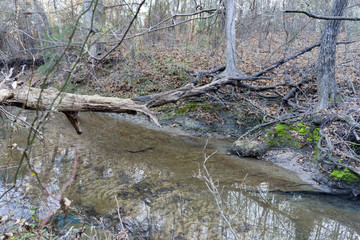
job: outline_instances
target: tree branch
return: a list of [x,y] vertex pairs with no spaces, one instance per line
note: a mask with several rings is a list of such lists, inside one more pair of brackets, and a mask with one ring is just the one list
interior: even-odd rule
[[337,20],[354,21],[360,21],[360,18],[354,17],[349,17],[331,16],[325,16],[317,15],[307,11],[301,10],[285,10],[284,13],[301,13],[307,15],[309,17],[322,20]]

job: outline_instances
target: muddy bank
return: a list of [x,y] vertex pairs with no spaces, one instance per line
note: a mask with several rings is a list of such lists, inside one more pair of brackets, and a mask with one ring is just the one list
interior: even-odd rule
[[264,157],[265,160],[272,162],[279,166],[294,172],[304,181],[312,185],[320,190],[324,192],[358,198],[360,191],[360,186],[356,183],[352,184],[348,184],[342,181],[333,179],[334,178],[329,177],[329,172],[334,168],[323,164],[318,164],[308,159],[312,157],[308,155],[310,154],[303,151],[286,148],[283,149],[273,150],[269,150]]
[[162,128],[159,128],[150,122],[146,116],[139,114],[135,115],[121,114],[109,114],[115,118],[130,121],[136,124],[139,124],[151,129],[161,130],[176,133],[182,135],[202,137],[207,137],[226,138],[230,140],[235,141],[237,137],[253,126],[254,120],[249,119],[249,125],[239,124],[239,115],[234,112],[228,111],[219,111],[216,116],[216,118],[203,118],[196,113],[192,112],[184,114],[177,114],[172,107],[171,110],[167,110],[167,112],[158,112],[157,115]]

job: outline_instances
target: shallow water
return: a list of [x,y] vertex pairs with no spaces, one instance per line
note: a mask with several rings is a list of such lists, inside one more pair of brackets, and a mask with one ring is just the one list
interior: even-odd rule
[[[242,159],[226,154],[226,148],[231,145],[231,140],[196,138],[145,127],[104,114],[86,113],[80,115],[83,135],[78,136],[62,114],[54,114],[46,126],[45,133],[52,143],[46,143],[46,147],[36,142],[31,154],[31,163],[42,181],[53,194],[57,194],[71,174],[75,156],[78,155],[79,163],[75,180],[65,192],[65,196],[74,201],[73,205],[82,210],[86,216],[103,217],[105,226],[116,231],[120,231],[115,195],[118,200],[122,219],[131,236],[135,239],[235,239],[233,232],[241,239],[360,239],[360,208],[358,202],[326,194],[319,194],[315,188],[303,182],[293,173],[266,162],[254,159]],[[214,197],[207,188],[204,180],[198,176],[206,154],[208,156],[216,151],[205,164],[213,180],[218,179],[218,189],[221,193],[223,213],[231,221],[231,228],[224,220],[216,204]],[[46,215],[50,203],[44,203],[44,199],[48,200],[37,186],[34,175],[25,171],[22,175],[24,185],[30,187],[27,195],[34,204],[41,203],[40,215]],[[15,166],[20,155],[20,150],[8,148],[9,133],[2,142],[3,152],[1,166],[9,162]],[[20,149],[25,147],[26,131],[19,131],[11,140]],[[2,176],[8,176],[10,180],[15,168],[7,171],[3,170]]]

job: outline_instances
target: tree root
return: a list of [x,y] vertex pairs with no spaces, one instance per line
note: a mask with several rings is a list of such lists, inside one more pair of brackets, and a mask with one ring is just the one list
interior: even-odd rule
[[[336,145],[332,139],[341,139],[336,142],[344,143],[348,141],[344,137],[334,133],[334,131],[328,134],[324,131],[324,127],[322,126],[319,131],[320,136],[321,136],[317,144],[317,148],[321,151],[322,155],[319,157],[319,161],[323,162],[327,164],[335,166],[338,168],[347,168],[356,175],[360,176],[360,172],[355,165],[359,165],[360,161],[360,158],[353,152],[352,147],[347,144],[341,144],[341,147],[346,149],[340,149]],[[360,124],[355,121],[352,116],[343,114],[335,114],[333,113],[330,120],[331,122],[338,121],[344,122],[346,124],[352,129],[360,129]],[[339,152],[344,153],[339,156]],[[344,164],[344,162],[347,163],[349,164]],[[341,159],[341,161],[338,160]]]

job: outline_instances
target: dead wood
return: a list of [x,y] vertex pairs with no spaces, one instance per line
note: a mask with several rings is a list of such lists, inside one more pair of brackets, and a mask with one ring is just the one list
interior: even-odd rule
[[[210,92],[215,92],[220,88],[227,85],[232,85],[236,82],[228,78],[223,78],[205,85],[199,87],[195,87],[194,83],[190,83],[184,86],[177,89],[163,92],[151,95],[136,97],[132,98],[132,100],[139,102],[145,103],[147,107],[151,108],[152,107],[156,107],[164,105],[169,103],[173,103],[178,101],[181,99],[197,96]],[[274,88],[274,86],[264,87],[256,87],[252,86],[242,83],[240,86],[251,89],[255,91],[262,91]],[[253,80],[253,77],[242,77],[243,80]],[[254,78],[259,79],[259,76]]]
[[93,111],[96,112],[107,112],[120,113],[135,114],[138,112],[145,114],[158,126],[160,126],[155,115],[152,114],[145,105],[135,103],[133,100],[110,97],[103,97],[96,95],[79,95],[60,92],[54,89],[43,89],[27,87],[16,89],[0,89],[0,104],[14,106],[27,109],[44,111],[45,110],[64,112],[79,135],[81,132],[78,121],[77,112]]
[[295,94],[296,92],[301,91],[302,84],[303,85],[307,83],[312,79],[308,78],[305,77],[305,78],[301,80],[301,82],[292,87],[292,88],[289,93],[285,96],[283,97],[283,101],[288,102],[290,98],[292,98]]
[[237,86],[255,91],[263,91],[277,87],[275,86],[261,87],[253,86],[239,81],[252,81],[262,79],[267,79],[270,77],[261,77],[265,74],[287,62],[294,59],[299,56],[305,53],[310,51],[316,47],[320,46],[320,42],[317,42],[303,49],[288,57],[281,59],[270,66],[250,76],[240,77],[230,77],[222,78],[205,85],[198,87],[194,86],[199,83],[200,79],[203,74],[211,74],[224,69],[223,65],[213,69],[209,71],[204,71],[199,73],[196,78],[186,85],[177,89],[150,95],[132,98],[132,100],[144,103],[148,107],[156,107],[164,105],[168,103],[172,103],[176,102],[181,99],[191,97],[197,96],[213,91],[217,91],[221,87],[228,85],[233,85],[237,82]]
[[223,71],[227,68],[224,66],[219,66],[215,68],[208,71],[200,71],[197,75],[191,82],[192,83],[195,85],[197,85],[200,81],[203,75],[204,76],[208,76],[215,73],[221,71]]
[[[221,78],[208,84],[198,87],[194,87],[199,83],[201,78],[203,75],[212,74],[219,71],[224,71],[225,66],[220,66],[208,71],[203,71],[199,72],[195,79],[186,85],[177,89],[159,93],[151,95],[136,97],[132,98],[132,100],[146,104],[148,108],[161,106],[169,103],[173,103],[185,98],[197,96],[211,92],[217,91],[218,89],[227,85],[235,85],[235,84],[239,87],[247,89],[254,91],[265,91],[270,89],[274,89],[276,86],[259,87],[244,83],[244,81],[253,81],[261,79],[271,79],[268,77],[263,77],[263,75],[277,68],[285,63],[298,57],[320,46],[320,42],[317,42],[287,57],[281,59],[274,63],[268,67],[250,76],[230,77]],[[336,44],[349,44],[354,42],[339,42]]]

